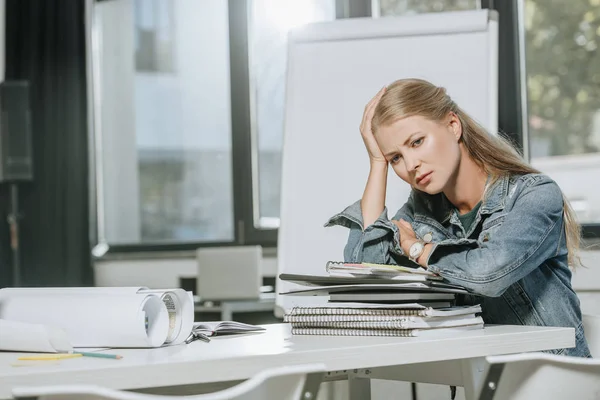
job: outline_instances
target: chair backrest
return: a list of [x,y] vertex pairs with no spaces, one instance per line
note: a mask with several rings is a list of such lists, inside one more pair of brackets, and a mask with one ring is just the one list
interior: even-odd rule
[[600,316],[588,314],[583,314],[583,322],[585,334],[589,348],[591,353],[594,358],[600,358]]
[[594,359],[553,355],[544,353],[525,353],[512,355],[487,357],[488,369],[479,391],[479,400],[526,400],[537,399],[552,400],[575,399],[579,400],[590,399],[600,399],[600,360]]
[[262,284],[262,246],[227,246],[222,247],[199,248],[196,252],[198,270],[197,285],[197,294],[202,301],[209,300],[213,301],[226,300],[258,299],[260,295],[260,288]]
[[308,365],[287,366],[266,370],[243,382],[230,388],[216,392],[191,396],[164,396],[152,394],[144,394],[112,389],[91,385],[66,385],[27,387],[18,387],[13,389],[12,394],[15,399],[60,400],[197,400],[312,400],[317,398],[326,367],[322,364],[306,364]]

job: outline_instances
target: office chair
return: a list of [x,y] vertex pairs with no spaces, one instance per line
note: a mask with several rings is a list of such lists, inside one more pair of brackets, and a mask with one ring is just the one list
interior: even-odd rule
[[306,364],[308,365],[286,366],[262,371],[253,377],[232,387],[212,393],[188,396],[168,396],[138,393],[121,390],[117,390],[91,385],[68,385],[20,387],[13,388],[12,395],[17,400],[132,400],[312,400],[316,400],[326,367],[322,364]]
[[572,399],[583,400],[600,399],[600,360],[596,359],[562,356],[537,352],[511,355],[495,356],[486,357],[488,368],[480,389],[478,400],[529,400],[533,399],[556,400]]

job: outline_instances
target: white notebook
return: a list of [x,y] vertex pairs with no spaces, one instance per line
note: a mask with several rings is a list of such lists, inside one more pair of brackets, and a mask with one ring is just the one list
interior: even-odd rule
[[345,315],[408,316],[437,317],[463,315],[481,313],[482,310],[480,305],[468,306],[457,306],[441,308],[433,308],[416,303],[410,304],[385,304],[369,303],[349,302],[345,303],[341,302],[330,302],[314,307],[293,307],[286,315]]
[[316,335],[339,336],[378,336],[401,337],[426,337],[447,336],[453,334],[459,334],[466,331],[483,329],[483,324],[449,328],[427,329],[346,329],[342,328],[338,329],[334,328],[292,328],[292,335]]
[[462,317],[438,318],[408,317],[397,317],[394,319],[374,319],[366,320],[364,315],[361,319],[353,320],[329,320],[325,319],[317,320],[312,320],[296,317],[294,321],[290,321],[293,328],[326,328],[349,329],[390,329],[394,330],[411,329],[431,329],[456,327],[483,324],[483,318],[472,315]]

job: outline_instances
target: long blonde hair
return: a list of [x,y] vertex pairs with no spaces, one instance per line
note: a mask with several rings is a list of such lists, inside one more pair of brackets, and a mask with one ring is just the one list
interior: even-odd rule
[[[389,85],[376,108],[372,121],[372,128],[375,134],[379,126],[392,124],[399,119],[417,115],[421,116],[433,121],[442,121],[451,112],[457,115],[462,127],[462,135],[461,140],[469,155],[490,177],[490,184],[507,175],[521,175],[540,172],[527,163],[514,147],[509,140],[501,135],[491,135],[454,102],[447,94],[444,88],[438,87],[427,81],[419,79],[401,79]],[[579,256],[580,236],[580,228],[569,202],[563,194],[564,223],[568,253],[568,263],[573,268],[582,263]]]

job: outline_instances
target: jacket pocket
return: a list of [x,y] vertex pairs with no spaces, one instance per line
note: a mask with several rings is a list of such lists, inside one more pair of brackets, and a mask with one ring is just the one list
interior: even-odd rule
[[483,221],[482,228],[478,240],[480,242],[486,242],[490,240],[490,237],[496,229],[500,227],[503,224],[505,217],[504,213],[503,215],[494,216],[487,219]]

